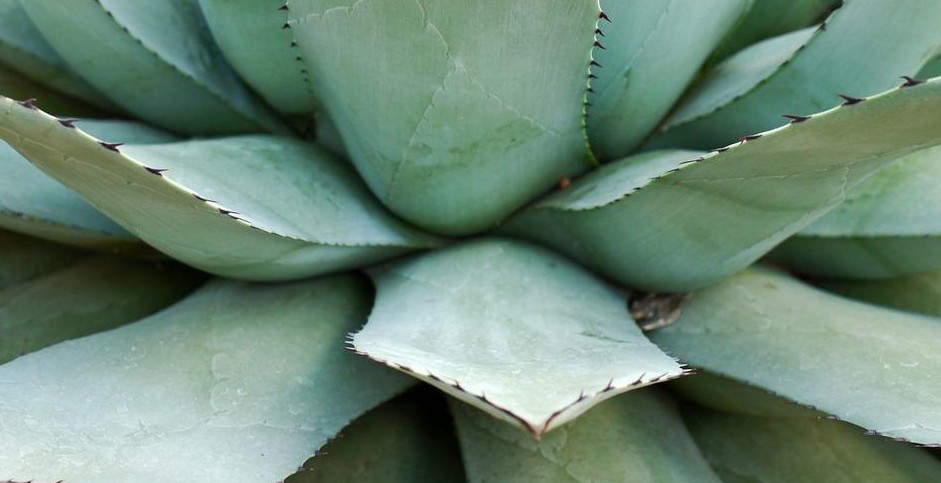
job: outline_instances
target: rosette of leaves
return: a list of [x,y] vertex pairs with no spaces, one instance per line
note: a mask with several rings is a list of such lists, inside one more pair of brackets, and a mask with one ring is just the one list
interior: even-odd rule
[[0,0],[0,287],[0,480],[34,483],[448,481],[940,481],[941,462],[920,446],[941,445],[941,312],[937,308],[941,229],[937,184],[941,135],[941,79],[936,79],[941,11],[932,0],[864,1],[431,0]]

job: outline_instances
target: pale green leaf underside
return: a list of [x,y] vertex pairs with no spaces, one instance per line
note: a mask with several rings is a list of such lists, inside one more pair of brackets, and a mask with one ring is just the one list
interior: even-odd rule
[[78,250],[4,230],[0,230],[0,290],[35,279],[62,269],[80,260],[85,254]]
[[881,278],[902,276],[941,268],[941,189],[941,148],[936,147],[913,153],[898,160],[866,181],[853,191],[841,205],[800,232],[782,245],[771,255],[795,270],[816,275],[853,278]]
[[455,419],[470,483],[512,482],[517,483],[584,483],[595,482],[668,483],[720,483],[691,438],[671,401],[662,394],[648,388],[616,397],[592,409],[576,421],[559,429],[537,441],[471,407],[455,402],[451,405]]
[[209,272],[237,278],[271,280],[297,278],[355,267],[415,249],[435,245],[436,241],[398,222],[379,205],[357,179],[354,172],[316,146],[292,139],[262,135],[235,137],[154,145],[134,145],[111,149],[78,129],[62,125],[46,113],[18,105],[10,99],[0,99],[4,117],[0,118],[0,135],[33,163],[86,198],[94,206],[152,246],[178,259]]
[[318,106],[302,61],[300,48],[293,44],[292,30],[283,28],[289,14],[278,7],[285,4],[285,0],[199,0],[200,6],[215,40],[228,61],[241,76],[274,107],[283,113],[302,114],[311,114]]
[[825,289],[849,297],[868,302],[937,317],[941,317],[941,270],[921,274],[884,280],[864,281],[822,281],[814,282]]
[[376,304],[364,329],[353,337],[352,344],[356,351],[430,383],[459,398],[529,431],[536,437],[575,418],[591,406],[618,393],[680,376],[683,372],[681,366],[649,342],[627,313],[624,296],[571,262],[544,249],[509,240],[485,239],[438,251],[373,272],[378,291]]
[[924,444],[941,444],[941,376],[936,369],[941,366],[941,320],[879,308],[833,296],[813,289],[785,276],[764,270],[748,270],[715,287],[695,294],[677,322],[652,334],[651,338],[661,347],[693,366],[767,389],[804,405],[808,405],[879,434]]
[[863,435],[859,429],[838,421],[810,419],[786,419],[704,412],[689,418],[689,428],[706,457],[725,483],[783,483],[806,482],[849,483],[865,482],[904,483],[941,483],[941,462],[917,448]]
[[[785,42],[781,39],[769,40],[776,47],[763,43],[743,51],[718,66],[677,109],[666,122],[666,132],[652,141],[650,148],[676,146],[707,149],[728,144],[742,136],[780,126],[783,114],[805,115],[833,107],[840,102],[837,94],[861,97],[889,88],[903,75],[914,75],[938,46],[937,27],[941,21],[941,11],[933,0],[906,0],[894,2],[877,2],[862,0],[847,0],[825,21],[825,27],[814,32],[789,34],[791,40],[800,40],[796,36],[806,37],[804,42]],[[734,90],[724,86],[731,78],[737,84]],[[770,51],[760,58],[750,49]]]
[[1,0],[0,5],[0,62],[24,75],[61,93],[106,110],[114,111],[116,107],[106,100],[104,96],[71,71],[36,29],[20,4],[20,0]]
[[602,159],[612,159],[626,156],[656,126],[681,95],[713,48],[748,10],[751,0],[704,0],[685,2],[674,0],[650,2],[646,1],[603,0],[600,5],[611,22],[598,24],[603,33],[598,41],[606,48],[594,50],[593,57],[600,66],[593,66],[592,73],[598,77],[590,82],[594,92],[589,98],[591,105],[588,109],[588,133],[593,151]]
[[47,41],[69,66],[110,99],[140,117],[165,128],[181,132],[204,134],[228,134],[263,130],[284,131],[281,122],[244,86],[225,61],[213,42],[195,1],[187,0],[164,1],[136,0],[29,0],[21,4]]
[[[140,251],[143,247],[136,247],[137,238],[98,211],[69,189],[41,172],[7,144],[0,144],[0,169],[4,174],[0,181],[0,227],[60,243],[87,248]],[[154,143],[172,141],[173,137],[140,124],[120,121],[100,121],[86,120],[81,122],[81,128],[97,138],[110,142]]]
[[75,341],[66,342],[0,366],[0,384],[6,392],[0,403],[0,479],[110,483],[272,482],[282,480],[354,418],[409,386],[409,379],[343,351],[344,336],[361,325],[369,305],[369,292],[360,280],[348,277],[281,285],[254,285],[216,280],[169,309],[140,322]]
[[427,405],[404,396],[376,408],[355,421],[311,459],[295,474],[286,479],[284,483],[462,483],[466,481],[458,447],[450,420],[430,414]]
[[138,320],[173,303],[195,286],[198,279],[180,268],[125,260],[107,256],[99,256],[88,258],[69,267],[33,281],[0,290],[0,365],[22,355],[62,341],[103,331]]
[[629,285],[659,291],[682,291],[709,285],[744,268],[843,201],[849,190],[898,157],[941,141],[941,78],[912,87],[897,88],[852,105],[838,107],[696,158],[687,152],[667,151],[647,153],[607,165],[572,184],[571,188],[548,197],[512,218],[501,230],[546,244],[578,259],[601,273]]
[[561,179],[587,169],[582,122],[589,64],[599,9],[597,0],[481,0],[467,3],[444,0],[288,0],[291,27],[315,88],[343,138],[356,167],[376,195],[396,213],[424,228],[451,234],[465,234],[486,229]]

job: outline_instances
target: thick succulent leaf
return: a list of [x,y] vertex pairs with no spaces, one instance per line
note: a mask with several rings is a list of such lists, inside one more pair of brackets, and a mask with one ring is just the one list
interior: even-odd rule
[[842,0],[759,0],[753,2],[748,14],[741,22],[722,42],[711,55],[710,62],[718,62],[750,45],[762,40],[804,28],[823,21],[833,9],[839,6]]
[[271,482],[281,480],[357,416],[407,387],[411,380],[342,350],[345,334],[361,325],[369,305],[369,290],[361,280],[347,277],[292,284],[258,285],[215,280],[175,306],[144,320],[112,331],[57,345],[0,366],[0,384],[5,390],[0,406],[0,479],[110,483]]
[[748,270],[715,287],[695,294],[677,322],[651,334],[651,338],[661,347],[690,364],[720,375],[765,388],[804,405],[811,406],[879,434],[925,444],[941,444],[941,376],[936,369],[941,366],[941,323],[938,319],[885,309],[844,299],[811,288],[783,275],[764,270]]
[[569,421],[602,400],[622,392],[680,376],[684,372],[680,365],[649,342],[627,313],[624,296],[573,263],[547,250],[511,240],[486,239],[452,247],[376,270],[373,275],[378,291],[376,304],[365,328],[351,339],[354,350],[432,384],[453,395],[538,436]]
[[284,483],[464,483],[465,479],[458,445],[449,416],[432,411],[414,397],[400,397],[373,410],[354,422],[325,446],[296,473],[286,479]]
[[569,189],[547,197],[509,220],[502,230],[554,247],[604,274],[627,285],[657,291],[681,291],[706,286],[745,268],[787,238],[845,200],[848,191],[897,157],[941,141],[941,78],[911,87],[898,88],[851,105],[838,107],[698,157],[691,151],[665,151],[646,153],[610,164],[574,182]]
[[41,83],[61,93],[102,109],[114,111],[117,107],[106,100],[104,96],[89,85],[80,77],[70,70],[62,59],[49,45],[33,24],[20,4],[20,0],[0,0],[0,62],[37,82]]
[[85,254],[81,251],[3,230],[0,230],[0,290],[38,278],[64,268],[82,259]]
[[829,291],[852,298],[876,304],[937,317],[941,317],[941,271],[934,271],[926,273],[892,279],[865,281],[837,280],[814,282],[819,286]]
[[308,75],[301,57],[301,51],[294,41],[292,30],[283,28],[288,18],[287,12],[280,7],[285,4],[285,0],[199,0],[200,6],[215,40],[228,61],[241,77],[266,99],[273,106],[283,113],[308,114],[314,111],[319,105],[313,93]]
[[706,457],[725,483],[783,483],[806,482],[848,483],[865,482],[920,483],[941,482],[941,463],[918,448],[864,435],[857,429],[843,422],[811,419],[784,419],[724,414],[704,411],[689,418],[689,428]]
[[845,0],[842,8],[835,11],[820,28],[801,31],[765,41],[741,52],[714,68],[663,125],[666,132],[649,143],[648,148],[679,146],[701,149],[710,149],[730,143],[745,135],[780,126],[782,114],[804,115],[830,108],[841,102],[837,94],[859,97],[887,89],[897,82],[898,76],[915,74],[937,47],[941,11],[933,0],[903,0],[895,2],[876,2],[861,0]]
[[785,242],[772,253],[772,258],[799,272],[830,277],[871,279],[896,277],[941,269],[941,189],[941,146],[909,154],[876,174],[850,193],[841,205]]
[[76,338],[114,328],[140,319],[175,302],[193,288],[200,279],[181,267],[129,261],[107,256],[99,256],[88,258],[67,268],[41,278],[0,291],[0,365],[22,355],[65,340]]
[[725,412],[765,417],[788,418],[819,418],[829,416],[810,407],[802,406],[788,399],[774,394],[765,389],[706,372],[702,372],[690,377],[686,377],[670,382],[667,387],[686,398],[704,406]]
[[350,168],[313,145],[296,140],[266,135],[244,136],[164,144],[121,146],[105,143],[38,110],[22,106],[9,99],[0,99],[4,117],[0,118],[0,136],[40,168],[86,198],[94,206],[151,245],[177,259],[209,272],[237,278],[268,280],[298,278],[359,266],[433,244],[437,241],[398,222],[375,201]]
[[100,116],[104,114],[101,110],[86,104],[72,97],[67,96],[35,81],[5,66],[0,63],[0,95],[21,99],[31,99],[32,103],[44,109],[62,116]]
[[670,400],[662,394],[652,390],[643,390],[616,397],[594,408],[575,422],[561,428],[537,441],[475,409],[459,403],[451,403],[470,483],[498,482],[537,483],[582,483],[608,481],[672,483],[677,482],[716,483],[720,481],[709,467],[684,426],[679,414]]
[[190,0],[159,1],[141,0],[28,0],[20,3],[52,47],[70,67],[113,101],[141,118],[174,131],[203,134],[228,134],[263,130],[284,131],[284,127],[265,105],[255,98],[226,63],[215,45],[201,16],[197,2]]
[[751,0],[702,0],[685,4],[677,1],[603,0],[601,6],[611,23],[600,23],[599,42],[605,47],[594,52],[592,91],[587,119],[589,139],[594,152],[603,160],[624,157],[655,127],[684,91],[714,47],[748,10]]
[[922,68],[918,73],[916,77],[919,78],[927,78],[941,76],[941,49],[939,49],[927,63]]
[[339,130],[355,165],[372,190],[393,211],[424,228],[451,234],[464,234],[488,228],[563,177],[588,169],[582,123],[588,72],[599,9],[598,0],[484,0],[468,2],[437,0],[288,0],[289,24],[320,97]]
[[[139,253],[147,251],[136,237],[105,216],[63,185],[44,174],[7,144],[0,144],[0,169],[5,174],[0,180],[0,227],[10,230],[61,243],[82,247],[134,253]],[[82,129],[107,142],[118,140],[135,143],[147,143],[166,142],[173,140],[172,136],[140,124],[120,121],[96,121],[89,120],[81,122]]]

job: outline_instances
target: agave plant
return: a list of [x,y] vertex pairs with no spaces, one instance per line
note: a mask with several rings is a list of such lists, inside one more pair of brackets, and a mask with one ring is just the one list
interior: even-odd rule
[[0,247],[0,480],[41,483],[630,481],[645,482],[941,481],[941,463],[926,447],[941,445],[941,131],[941,33],[941,8],[932,0],[698,0],[694,2],[615,0],[0,0]]

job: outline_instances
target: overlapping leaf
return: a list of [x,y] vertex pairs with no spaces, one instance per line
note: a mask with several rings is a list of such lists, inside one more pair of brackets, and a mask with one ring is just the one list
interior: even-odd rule
[[806,419],[782,419],[703,412],[690,418],[690,430],[711,465],[725,483],[790,483],[800,481],[838,483],[875,482],[922,483],[941,482],[941,463],[920,449],[862,435],[857,428],[837,421]]
[[0,290],[41,277],[66,267],[79,261],[85,254],[80,251],[45,241],[2,230],[0,230]]
[[924,444],[941,444],[941,376],[936,369],[941,366],[941,324],[938,319],[885,309],[848,300],[815,290],[783,275],[764,270],[748,270],[713,288],[696,293],[677,322],[651,334],[654,343],[692,365],[737,380],[762,387],[802,404],[808,405],[879,434]]
[[936,147],[907,155],[875,175],[853,191],[841,205],[784,243],[772,253],[772,257],[793,269],[808,274],[842,278],[869,279],[888,278],[915,274],[941,268],[941,189],[941,148]]
[[285,483],[461,483],[466,482],[452,423],[447,413],[439,414],[415,398],[406,396],[387,403],[352,423],[293,475],[286,479]]
[[203,270],[232,277],[264,280],[297,278],[355,267],[435,244],[435,240],[400,223],[384,211],[361,184],[349,168],[315,146],[292,139],[263,135],[234,137],[165,144],[122,146],[101,142],[72,125],[5,98],[1,98],[0,136],[40,168],[86,198],[90,203],[149,244],[178,259]]
[[897,89],[806,118],[799,118],[790,125],[758,135],[697,158],[695,153],[674,150],[646,153],[610,164],[574,182],[570,189],[549,196],[509,220],[503,230],[544,243],[629,286],[660,291],[683,291],[711,284],[748,266],[776,245],[841,203],[849,190],[898,157],[941,141],[941,78]]
[[470,483],[511,481],[521,483],[582,483],[606,481],[628,481],[636,483],[674,483],[679,482],[716,483],[720,481],[711,470],[685,428],[675,408],[664,395],[652,390],[641,390],[617,397],[597,406],[576,421],[536,441],[527,435],[461,403],[451,403]]
[[683,371],[678,363],[649,343],[627,313],[623,296],[570,261],[543,249],[510,240],[485,239],[442,250],[374,272],[378,292],[376,304],[365,328],[351,339],[355,351],[419,378],[538,436],[575,418],[591,406],[618,393],[680,376]]
[[701,65],[715,46],[746,12],[750,4],[748,0],[702,0],[690,3],[671,1],[646,2],[642,1],[608,0],[600,2],[609,22],[599,24],[599,44],[603,46],[594,52],[592,91],[587,121],[589,137],[593,151],[602,159],[613,159],[625,156],[651,131],[674,104],[698,72]]
[[860,281],[845,280],[837,281],[818,281],[817,283],[827,290],[849,297],[877,304],[938,317],[941,317],[941,270],[911,276],[882,280]]
[[1,0],[0,5],[0,62],[24,75],[65,95],[106,111],[118,109],[102,95],[69,69],[61,58],[51,47],[36,29],[20,4],[20,0]]
[[665,122],[665,132],[650,143],[649,148],[680,146],[701,149],[710,149],[733,142],[742,136],[780,126],[782,114],[807,115],[833,107],[841,101],[836,96],[842,94],[858,98],[890,88],[900,75],[914,75],[928,59],[938,44],[937,26],[941,21],[941,11],[933,0],[906,0],[894,2],[875,2],[863,0],[845,0],[842,7],[834,12],[819,28],[800,31],[754,45],[716,66]]
[[107,256],[88,257],[69,267],[35,280],[0,290],[0,365],[22,355],[62,341],[100,332],[138,320],[175,302],[193,288],[201,278],[179,267],[129,261]]
[[189,483],[195,481],[250,483],[282,480],[354,418],[407,387],[411,380],[342,350],[345,334],[361,325],[368,309],[369,292],[360,279],[346,277],[283,285],[254,285],[216,280],[169,309],[140,322],[80,340],[63,343],[0,366],[0,383],[5,393],[0,402],[0,479],[47,481],[93,481],[97,483]]
[[77,0],[66,2],[55,0],[31,0],[20,3],[46,40],[73,70],[116,103],[145,120],[174,131],[203,134],[230,134],[262,130],[283,131],[284,127],[265,105],[255,98],[226,63],[213,42],[195,1],[105,0]]
[[560,179],[588,169],[582,124],[588,72],[599,9],[597,0],[485,0],[466,2],[435,0],[291,0],[286,3],[292,31],[317,92],[335,123],[360,174],[378,197],[397,214],[427,229],[452,234],[466,234],[488,228]]
[[[88,248],[108,249],[113,251],[140,252],[145,250],[136,237],[105,216],[63,185],[45,175],[7,144],[0,144],[0,169],[5,174],[0,180],[0,227],[57,242]],[[121,141],[142,144],[172,141],[173,137],[138,123],[115,121],[89,121],[81,121],[81,129],[107,142]],[[74,124],[70,119],[67,123]]]

